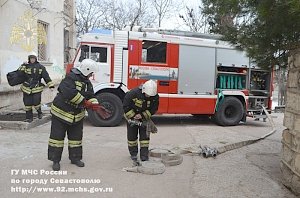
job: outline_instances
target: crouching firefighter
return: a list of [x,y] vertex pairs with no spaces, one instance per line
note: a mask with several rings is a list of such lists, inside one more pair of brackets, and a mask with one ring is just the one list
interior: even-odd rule
[[150,119],[152,115],[156,113],[158,109],[159,103],[159,97],[157,93],[157,86],[156,82],[152,80],[148,80],[141,86],[133,89],[128,92],[125,96],[123,103],[123,107],[125,115],[124,115],[127,120],[127,134],[128,146],[129,152],[133,161],[137,161],[138,147],[138,134],[139,132],[140,152],[140,157],[141,161],[146,161],[150,158],[148,157],[149,151],[148,152],[150,137],[146,131],[146,126],[142,124],[132,124],[135,123],[141,123]]
[[52,167],[54,171],[60,170],[60,163],[64,145],[64,140],[66,132],[68,136],[68,144],[69,158],[72,164],[74,164],[79,167],[84,167],[84,162],[82,162],[82,147],[83,125],[83,119],[85,116],[85,110],[90,109],[96,111],[101,117],[105,119],[109,116],[104,107],[100,106],[97,99],[95,97],[92,85],[89,79],[98,69],[96,62],[90,59],[84,59],[77,68],[73,68],[67,76],[63,79],[58,88],[58,93],[53,102],[51,109],[52,119],[50,136],[48,146],[48,159],[53,162]]
[[26,122],[32,122],[33,120],[33,114],[32,109],[33,107],[37,110],[38,114],[38,118],[41,119],[43,115],[41,109],[41,96],[43,89],[44,85],[41,81],[42,77],[47,84],[48,86],[52,91],[54,88],[54,84],[51,80],[48,73],[43,65],[42,65],[37,61],[37,57],[36,53],[33,52],[32,51],[28,57],[28,63],[23,63],[19,69],[19,70],[23,72],[25,76],[25,80],[23,84],[21,85],[21,89],[23,93],[23,101],[25,106],[26,116]]

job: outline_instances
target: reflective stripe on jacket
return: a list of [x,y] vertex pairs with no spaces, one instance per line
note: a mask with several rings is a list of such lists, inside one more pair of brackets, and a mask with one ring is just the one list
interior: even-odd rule
[[74,68],[60,83],[58,89],[58,93],[53,102],[51,107],[51,111],[52,115],[65,122],[70,124],[78,122],[84,118],[85,116],[84,100],[89,100],[94,103],[98,103],[98,101],[95,97],[92,85],[90,81]]
[[141,88],[139,87],[134,89],[133,89],[126,93],[123,103],[124,115],[126,119],[130,119],[134,117],[137,114],[141,114],[141,115],[145,121],[151,118],[151,116],[157,112],[159,104],[159,95],[157,94],[156,96],[150,97],[146,97],[142,92]]

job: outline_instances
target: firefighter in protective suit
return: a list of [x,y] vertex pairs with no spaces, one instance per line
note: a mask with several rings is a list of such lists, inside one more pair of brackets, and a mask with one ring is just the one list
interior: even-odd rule
[[53,161],[53,170],[56,171],[60,170],[60,166],[61,156],[63,151],[65,135],[67,131],[68,139],[68,144],[69,158],[72,164],[74,164],[79,167],[84,167],[84,162],[82,162],[82,147],[83,125],[83,119],[85,116],[85,110],[89,109],[97,111],[103,119],[109,117],[103,107],[99,105],[98,101],[95,97],[92,85],[89,79],[98,69],[96,62],[90,59],[84,59],[77,68],[73,68],[67,76],[63,79],[58,88],[58,93],[53,102],[51,109],[52,118],[50,138],[48,144],[48,159]]
[[152,80],[147,80],[142,86],[135,88],[131,90],[126,94],[123,102],[123,106],[125,117],[128,121],[127,126],[127,132],[128,146],[129,152],[133,161],[137,161],[138,147],[138,134],[139,132],[140,152],[140,157],[141,161],[146,161],[150,158],[148,156],[149,152],[148,150],[150,138],[146,132],[146,126],[142,125],[132,125],[130,121],[132,120],[141,122],[149,120],[153,114],[157,112],[159,104],[159,97],[157,93],[157,86],[156,82]]
[[44,85],[41,81],[42,77],[46,83],[51,90],[54,89],[54,84],[51,80],[48,73],[43,65],[40,64],[37,60],[37,56],[35,52],[31,52],[29,56],[28,57],[28,63],[23,63],[19,69],[20,71],[24,72],[26,78],[25,82],[21,85],[21,89],[23,93],[23,101],[25,106],[26,116],[26,121],[28,122],[32,122],[33,120],[33,114],[32,109],[33,107],[37,110],[38,114],[38,118],[41,119],[43,115],[41,109],[41,96],[43,89]]

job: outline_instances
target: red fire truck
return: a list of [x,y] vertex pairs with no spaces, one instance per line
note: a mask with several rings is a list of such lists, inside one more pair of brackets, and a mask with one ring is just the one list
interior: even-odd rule
[[243,52],[236,49],[216,36],[182,31],[173,31],[136,28],[130,31],[113,31],[98,33],[88,33],[83,35],[75,58],[72,63],[68,65],[67,71],[86,58],[90,58],[96,61],[99,66],[99,72],[95,74],[92,80],[97,97],[102,104],[112,112],[112,116],[104,121],[95,113],[89,111],[89,118],[94,126],[117,126],[123,119],[122,101],[126,92],[131,89],[140,85],[148,79],[153,79],[157,81],[160,98],[159,114],[181,114],[204,115],[212,117],[219,125],[228,126],[236,125],[242,121],[246,121],[247,116],[266,118],[262,113],[262,105],[271,110],[272,80],[272,72],[258,68]]

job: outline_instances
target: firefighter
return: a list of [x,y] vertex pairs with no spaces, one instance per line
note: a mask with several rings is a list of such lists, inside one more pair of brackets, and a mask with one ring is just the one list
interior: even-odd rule
[[31,52],[28,57],[28,63],[23,63],[19,69],[20,70],[25,74],[26,78],[25,82],[21,85],[21,89],[23,93],[23,101],[25,106],[26,116],[26,122],[32,122],[33,120],[33,115],[32,108],[35,108],[38,113],[38,118],[41,119],[43,115],[41,109],[41,96],[43,89],[44,85],[41,81],[42,77],[52,91],[54,88],[54,84],[49,76],[49,75],[44,66],[40,64],[37,60],[37,56],[35,52]]
[[48,159],[53,162],[52,167],[54,171],[60,170],[60,166],[61,156],[63,151],[65,135],[67,131],[68,139],[68,144],[69,158],[72,164],[74,164],[79,167],[84,167],[84,162],[82,162],[82,147],[83,125],[83,119],[85,116],[85,109],[88,108],[94,110],[100,111],[100,115],[103,119],[108,117],[104,108],[99,105],[98,101],[95,97],[92,85],[89,79],[98,69],[96,62],[90,59],[85,59],[80,63],[79,67],[71,69],[70,73],[63,79],[58,88],[58,93],[53,102],[51,109],[52,119],[50,136],[48,146]]
[[131,158],[133,161],[137,161],[138,147],[138,134],[139,132],[140,152],[140,157],[141,161],[146,161],[149,159],[148,155],[149,151],[148,150],[150,138],[146,132],[146,126],[142,125],[133,125],[131,121],[136,121],[141,122],[149,120],[153,114],[157,112],[159,104],[159,97],[157,93],[157,86],[156,82],[152,80],[148,80],[142,85],[129,91],[125,96],[123,103],[123,107],[125,115],[123,116],[128,120],[127,127],[127,133],[128,147]]

